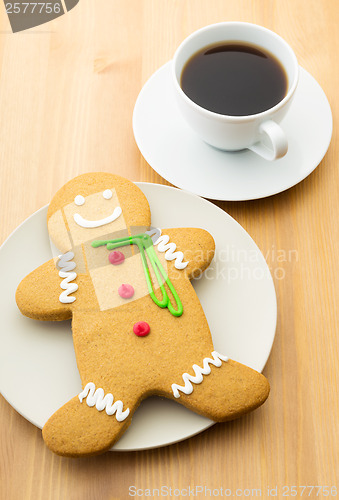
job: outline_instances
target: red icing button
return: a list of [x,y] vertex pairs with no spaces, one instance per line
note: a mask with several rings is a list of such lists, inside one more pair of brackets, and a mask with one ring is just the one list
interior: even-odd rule
[[119,251],[113,251],[109,253],[108,258],[110,263],[114,265],[119,265],[123,263],[125,259],[125,257],[123,253]]
[[119,296],[126,299],[133,297],[134,293],[134,289],[132,285],[128,284],[122,284],[118,289]]
[[135,323],[133,327],[133,331],[137,336],[142,337],[148,335],[150,331],[150,327],[148,323],[143,321],[138,321],[140,322]]

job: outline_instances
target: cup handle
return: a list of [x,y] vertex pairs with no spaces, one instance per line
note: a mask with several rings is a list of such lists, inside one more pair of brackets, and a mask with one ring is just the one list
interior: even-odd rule
[[261,142],[258,142],[248,148],[265,159],[268,160],[273,160],[278,159],[284,156],[287,152],[288,148],[288,144],[286,136],[283,130],[277,123],[272,120],[268,120],[260,124],[259,131],[260,134],[265,134],[268,138],[272,148],[267,147],[266,145]]

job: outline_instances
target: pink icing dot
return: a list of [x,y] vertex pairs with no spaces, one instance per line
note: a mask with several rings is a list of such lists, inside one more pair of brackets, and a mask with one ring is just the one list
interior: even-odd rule
[[120,296],[121,297],[127,299],[131,298],[134,294],[134,289],[132,285],[128,284],[123,284],[118,288],[118,292]]
[[148,323],[143,321],[138,321],[140,322],[135,323],[133,327],[133,331],[137,336],[142,337],[148,335],[150,331],[150,327]]
[[119,251],[113,251],[109,253],[108,258],[110,263],[114,265],[119,265],[123,263],[125,259],[125,257],[123,253]]

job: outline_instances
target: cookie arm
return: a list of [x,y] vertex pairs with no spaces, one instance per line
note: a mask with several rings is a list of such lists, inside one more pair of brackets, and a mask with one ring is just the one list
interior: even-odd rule
[[[154,247],[159,251],[169,248],[165,252],[165,258],[176,252],[179,252],[178,260],[174,259],[172,261],[174,267],[178,270],[177,262],[180,268],[180,261],[188,263],[184,270],[189,279],[200,276],[203,271],[209,266],[214,256],[215,248],[214,240],[210,233],[205,230],[198,228],[172,228],[170,229],[163,229],[160,238],[160,242]],[[175,244],[176,248],[172,247],[172,253],[169,245]],[[167,234],[170,240],[164,238]],[[183,255],[179,256],[181,251]]]
[[[19,285],[16,292],[16,300],[18,307],[22,314],[33,319],[51,321],[60,321],[72,318],[72,303],[67,304],[60,302],[59,298],[62,291],[60,285],[62,280],[56,268],[54,260],[52,259],[47,262],[32,272],[23,279]],[[76,293],[69,296],[76,296]]]

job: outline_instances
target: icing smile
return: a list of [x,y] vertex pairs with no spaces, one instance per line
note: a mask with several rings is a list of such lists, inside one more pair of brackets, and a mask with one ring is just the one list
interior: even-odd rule
[[74,220],[76,224],[84,228],[96,228],[110,223],[114,221],[121,215],[122,211],[121,207],[116,207],[111,215],[105,218],[98,220],[91,221],[91,220],[84,219],[80,214],[76,213],[74,215]]

